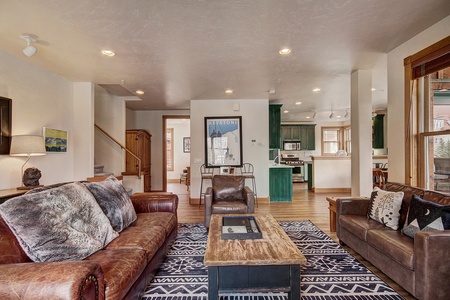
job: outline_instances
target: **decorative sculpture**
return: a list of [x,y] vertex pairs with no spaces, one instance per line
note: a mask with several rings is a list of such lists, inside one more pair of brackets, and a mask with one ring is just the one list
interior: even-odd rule
[[24,186],[31,187],[39,186],[39,180],[41,177],[41,171],[38,169],[34,167],[32,167],[26,169],[23,175],[22,181],[23,181]]

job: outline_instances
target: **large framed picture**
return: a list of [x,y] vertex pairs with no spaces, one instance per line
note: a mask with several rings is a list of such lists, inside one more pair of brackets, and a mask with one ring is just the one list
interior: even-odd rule
[[12,116],[12,100],[8,98],[0,97],[0,155],[6,155],[10,153],[11,132]]
[[67,153],[68,147],[68,131],[44,127],[43,130],[43,136],[44,136],[46,152],[49,153]]
[[229,166],[231,167],[242,166],[242,116],[236,116],[234,117],[205,117],[205,163],[207,167],[218,167]]

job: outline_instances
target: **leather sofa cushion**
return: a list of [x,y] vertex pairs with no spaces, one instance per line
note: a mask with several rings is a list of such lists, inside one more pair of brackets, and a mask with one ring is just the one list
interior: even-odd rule
[[242,201],[215,201],[213,205],[212,206],[212,214],[246,214],[247,212],[247,204]]
[[388,230],[393,231],[391,229],[378,222],[368,218],[367,216],[353,215],[341,215],[339,221],[340,227],[345,229],[350,232],[361,240],[363,241],[367,241],[367,234],[369,230],[377,229],[380,230]]
[[136,248],[123,248],[121,249],[117,249],[101,250],[86,258],[86,260],[93,261],[99,264],[103,270],[104,274],[105,288],[105,299],[121,299],[125,296],[127,292],[142,273],[147,265],[147,257],[144,250]]
[[403,266],[411,270],[414,270],[414,243],[413,239],[404,235],[399,231],[389,230],[370,230],[367,234],[367,242],[373,247],[377,249],[382,253]]
[[137,214],[138,218],[131,226],[150,228],[155,226],[159,226],[163,228],[166,233],[167,237],[177,225],[178,227],[177,219],[175,214],[167,212],[156,212],[154,213],[143,213]]
[[120,236],[111,242],[106,248],[108,250],[112,249],[123,248],[133,248],[142,249],[146,252],[149,262],[155,254],[163,244],[166,238],[166,233],[164,229],[160,226],[155,226],[150,229],[145,227],[130,226],[121,232]]

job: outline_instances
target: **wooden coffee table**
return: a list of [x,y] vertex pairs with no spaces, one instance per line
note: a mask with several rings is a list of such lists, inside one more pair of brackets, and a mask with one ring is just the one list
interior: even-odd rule
[[211,219],[204,263],[208,268],[208,299],[218,299],[219,293],[233,293],[259,291],[288,292],[288,299],[300,299],[300,265],[306,263],[306,259],[273,217],[269,214],[253,214],[262,233],[262,239],[236,240],[225,240],[221,239],[222,217],[229,215],[213,214]]

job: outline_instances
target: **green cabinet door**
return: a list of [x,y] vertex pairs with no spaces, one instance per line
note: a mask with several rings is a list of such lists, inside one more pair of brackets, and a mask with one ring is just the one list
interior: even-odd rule
[[280,167],[282,168],[269,168],[269,190],[270,202],[291,202],[292,200],[293,189],[292,178],[292,168]]
[[378,149],[384,148],[384,115],[378,115],[373,118],[373,148]]
[[270,104],[269,107],[269,148],[272,149],[280,149],[281,147],[281,108],[282,104]]

